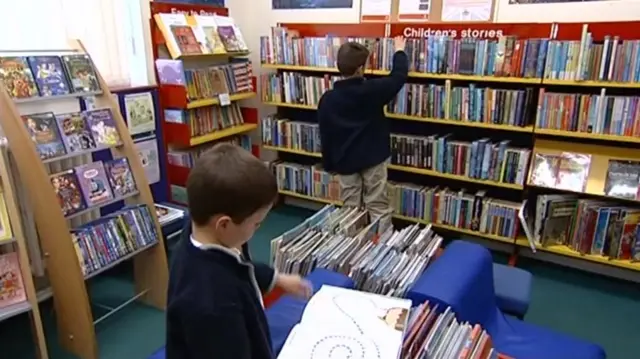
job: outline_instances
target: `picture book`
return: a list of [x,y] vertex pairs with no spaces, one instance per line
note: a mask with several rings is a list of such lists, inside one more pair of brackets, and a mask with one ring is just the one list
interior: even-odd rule
[[128,158],[124,157],[105,162],[105,171],[114,194],[117,197],[124,197],[137,191],[136,184],[127,159]]
[[185,86],[186,82],[183,64],[181,60],[162,59],[158,59],[156,62],[156,68],[159,78],[160,84],[165,84]]
[[102,161],[98,161],[89,164],[78,166],[75,169],[80,186],[86,202],[89,207],[111,200],[113,196]]
[[5,240],[11,239],[13,235],[12,230],[8,214],[5,200],[4,193],[0,192],[0,243]]
[[309,301],[302,315],[301,321],[294,328],[287,339],[278,358],[283,359],[316,358],[329,358],[336,348],[341,348],[347,353],[351,353],[353,358],[367,358],[396,359],[400,357],[405,332],[411,307],[411,300],[395,298],[354,290],[324,285]]
[[555,188],[573,191],[576,192],[584,192],[590,168],[591,156],[589,155],[564,152],[561,156],[558,168],[557,182]]
[[181,55],[195,55],[202,54],[201,44],[197,40],[193,30],[191,26],[187,25],[173,25],[169,27],[175,39],[177,45]]
[[20,99],[38,96],[38,90],[36,86],[33,74],[25,57],[0,57],[0,78],[3,82],[9,94],[14,98]]
[[0,254],[0,308],[2,308],[26,301],[26,293],[24,288],[22,276],[17,252],[9,252],[11,253]]
[[120,137],[112,114],[110,109],[105,108],[103,109],[97,109],[89,111],[85,111],[83,115],[91,131],[93,138],[98,146],[114,146],[120,144]]
[[68,153],[81,152],[96,148],[96,144],[89,128],[82,114],[78,112],[74,112],[72,113],[60,114],[56,115],[57,122],[63,139],[65,147]]
[[615,160],[609,160],[604,192],[606,196],[628,199],[634,199],[638,198],[638,192],[640,177],[640,162]]
[[62,57],[64,65],[72,87],[72,92],[77,93],[97,92],[101,90],[95,69],[90,57],[85,54],[79,54],[75,55],[66,55]]
[[197,35],[199,35],[201,41],[205,46],[208,52],[214,54],[223,54],[226,52],[224,44],[221,39],[218,33],[216,21],[216,17],[210,16],[195,15],[194,17],[198,26],[198,30]]
[[60,205],[62,212],[66,216],[76,213],[86,208],[86,205],[83,198],[78,179],[74,170],[69,170],[64,172],[52,175],[50,179]]
[[40,96],[48,96],[65,95],[70,93],[70,89],[60,56],[30,56],[28,59],[29,64],[36,81]]
[[65,148],[59,130],[56,119],[52,112],[45,113],[33,114],[22,116],[22,118],[28,133],[34,143],[41,159],[47,159],[65,155]]
[[163,225],[174,220],[184,217],[184,211],[179,209],[159,204],[155,204],[155,209],[160,225]]
[[556,184],[558,167],[560,160],[559,156],[536,153],[534,159],[533,168],[531,176],[531,184],[538,186],[554,188]]
[[240,52],[249,51],[245,41],[239,28],[231,17],[215,16],[215,23],[217,24],[218,34],[225,48],[229,52]]
[[627,211],[627,213],[624,220],[620,244],[616,258],[624,260],[628,260],[632,259],[633,246],[635,242],[636,233],[636,229],[640,221],[640,211],[636,210]]
[[179,123],[183,124],[186,123],[185,120],[184,112],[181,110],[166,109],[165,111],[164,109],[164,121],[172,123]]
[[152,139],[134,143],[138,153],[138,155],[146,175],[149,184],[153,184],[160,181],[160,171],[158,147],[156,139]]
[[144,92],[142,93],[128,94],[124,96],[126,118],[130,133],[132,136],[137,134],[155,131],[156,127],[155,111],[154,107],[153,98],[151,92]]

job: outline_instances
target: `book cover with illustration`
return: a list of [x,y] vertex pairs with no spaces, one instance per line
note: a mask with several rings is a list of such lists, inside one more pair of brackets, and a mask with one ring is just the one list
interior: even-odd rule
[[108,147],[118,145],[120,142],[120,137],[112,114],[110,108],[106,108],[102,109],[97,109],[83,112],[83,115],[91,131],[93,138],[98,146],[104,146]]
[[1,191],[0,193],[0,243],[5,240],[12,238],[12,230],[11,225],[8,214],[5,200],[4,195]]
[[242,45],[235,33],[234,25],[229,25],[227,26],[218,26],[217,30],[220,38],[227,52],[239,52],[243,50]]
[[137,190],[135,181],[128,162],[128,158],[124,157],[105,162],[105,170],[110,184],[114,194],[117,197],[123,197],[133,193]]
[[624,260],[628,260],[632,259],[632,255],[634,243],[635,242],[636,230],[640,221],[640,210],[628,210],[624,219],[622,233],[620,241],[620,245],[617,253],[616,258]]
[[59,130],[56,119],[53,113],[49,112],[47,113],[41,113],[22,116],[22,118],[28,133],[31,139],[35,144],[41,159],[47,159],[61,156],[66,154],[65,148]]
[[89,128],[83,116],[80,112],[74,112],[72,113],[60,114],[56,115],[57,122],[63,139],[65,147],[68,153],[81,152],[96,148],[96,144]]
[[82,193],[89,207],[111,200],[113,196],[102,161],[99,161],[79,166],[78,165],[75,169]]
[[553,188],[557,182],[557,173],[560,160],[559,156],[536,153],[534,160],[533,168],[531,176],[531,184],[538,186]]
[[607,174],[607,178],[605,184],[605,194],[608,196],[629,199],[637,199],[640,177],[640,162],[633,161],[609,160]]
[[40,96],[46,97],[49,96],[65,95],[70,93],[70,88],[60,57],[56,56],[30,56],[28,59],[29,64],[36,81]]
[[184,111],[181,110],[167,109],[165,110],[164,111],[164,121],[167,122],[174,123],[178,123],[182,124],[186,123],[185,120]]
[[97,92],[101,90],[96,73],[95,68],[89,56],[85,54],[78,54],[76,55],[66,55],[62,57],[64,65],[72,86],[72,92],[77,93]]
[[141,92],[143,93],[127,94],[124,96],[125,112],[130,134],[135,135],[148,132],[152,132],[156,130],[155,113],[153,98],[151,92]]
[[202,54],[202,51],[200,43],[197,40],[193,30],[191,26],[187,25],[171,25],[169,28],[175,40],[181,55],[195,55]]
[[210,16],[195,15],[194,17],[196,22],[198,25],[199,33],[195,33],[200,36],[199,40],[204,44],[206,49],[209,53],[216,54],[223,54],[226,52],[225,47],[218,33],[216,21],[216,17]]
[[0,78],[3,82],[10,96],[19,99],[29,98],[38,96],[38,90],[36,86],[33,74],[25,57],[0,57]]
[[9,252],[11,253],[0,254],[0,308],[2,308],[26,301],[26,293],[24,288],[22,276],[17,252]]
[[184,86],[186,82],[184,71],[183,62],[180,60],[162,59],[157,59],[156,62],[156,68],[159,78],[160,84],[177,85]]
[[558,172],[556,188],[578,192],[583,192],[585,189],[589,173],[591,159],[591,155],[564,152],[561,156],[558,168]]
[[78,212],[86,208],[86,205],[83,198],[78,179],[74,170],[69,170],[64,172],[52,175],[50,179],[58,200],[59,204],[64,215],[67,216]]
[[156,139],[150,139],[145,141],[137,142],[134,144],[138,153],[139,158],[146,175],[149,184],[153,184],[160,181],[160,171],[159,158],[158,145]]

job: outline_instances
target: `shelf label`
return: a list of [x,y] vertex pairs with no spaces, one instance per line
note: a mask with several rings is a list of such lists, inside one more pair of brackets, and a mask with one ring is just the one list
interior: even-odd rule
[[228,106],[231,104],[231,100],[229,95],[228,93],[224,93],[219,95],[219,100],[220,106]]

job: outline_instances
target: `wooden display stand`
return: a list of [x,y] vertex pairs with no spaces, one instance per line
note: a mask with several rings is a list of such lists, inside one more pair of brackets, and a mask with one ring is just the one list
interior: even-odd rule
[[[99,357],[94,324],[97,320],[93,318],[85,281],[76,252],[70,236],[70,225],[60,209],[57,198],[50,183],[49,174],[38,154],[36,148],[23,124],[16,102],[8,93],[4,85],[0,82],[0,123],[4,131],[25,187],[28,191],[39,235],[45,254],[49,278],[52,285],[59,337],[63,348],[84,359],[91,359]],[[157,244],[134,256],[135,293],[134,298],[161,310],[165,308],[168,279],[168,268],[163,239],[160,234]],[[154,208],[153,198],[143,169],[126,124],[110,92],[107,84],[96,69],[97,77],[102,93],[96,96],[96,107],[111,109],[115,124],[121,138],[122,145],[111,149],[113,157],[127,157],[139,194],[128,199],[148,206],[158,234],[162,233]],[[73,41],[70,45],[71,52],[86,53],[84,46],[78,41]],[[30,101],[55,102],[55,97],[30,99]],[[13,216],[17,215],[14,209]]]

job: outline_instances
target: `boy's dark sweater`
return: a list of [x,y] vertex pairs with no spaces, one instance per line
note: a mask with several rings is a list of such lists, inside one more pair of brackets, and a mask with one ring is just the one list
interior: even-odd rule
[[373,79],[365,79],[361,77],[354,77],[338,81],[334,84],[334,88],[328,91],[321,97],[318,107],[318,118],[320,129],[323,165],[326,170],[340,174],[353,174],[382,163],[390,156],[390,134],[388,121],[385,119],[384,108],[396,95],[405,83],[408,75],[408,57],[402,50],[394,53],[392,70],[389,76]]
[[[274,271],[264,264],[252,264],[235,255],[230,249],[218,247],[204,249],[195,247],[190,239],[190,224],[188,220],[189,228],[183,235],[174,253],[170,273],[167,313],[167,336],[166,359],[273,359],[271,339],[259,292],[267,293],[273,284]],[[247,252],[243,246],[243,252]]]

